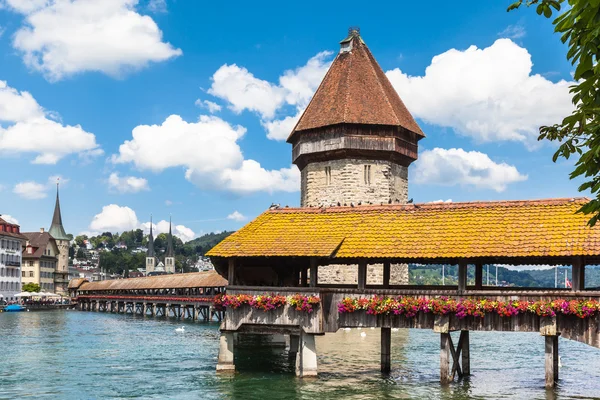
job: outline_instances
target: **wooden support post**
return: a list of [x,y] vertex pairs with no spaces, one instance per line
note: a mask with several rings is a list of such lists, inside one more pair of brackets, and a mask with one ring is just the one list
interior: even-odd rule
[[381,372],[385,374],[389,374],[391,370],[391,328],[381,328]]
[[585,265],[583,261],[582,257],[573,257],[572,266],[572,291],[581,291],[585,290]]
[[463,293],[466,289],[467,285],[467,265],[466,261],[461,260],[458,265],[458,291],[459,293]]
[[360,262],[358,265],[358,289],[364,290],[366,286],[367,266],[366,262]]
[[233,258],[229,258],[228,263],[228,284],[231,285],[235,285],[236,283],[235,278],[237,277],[235,276],[236,260]]
[[475,289],[482,289],[483,284],[483,263],[479,262],[475,264]]
[[310,262],[310,287],[317,287],[318,281],[318,263],[317,258],[313,257],[311,257]]
[[545,384],[546,388],[553,388],[556,382],[559,378],[559,371],[558,366],[559,362],[558,341],[558,335],[546,335],[545,338]]
[[304,287],[308,286],[308,269],[303,267],[301,269],[301,286]]
[[451,382],[452,378],[450,372],[449,364],[452,345],[450,333],[441,333],[440,336],[441,340],[440,347],[440,382],[443,384],[447,384]]
[[383,288],[389,288],[390,282],[391,264],[389,261],[385,261],[383,265]]
[[462,338],[458,339],[460,344],[462,341],[462,371],[464,377],[470,375],[470,351],[469,330],[462,330],[460,334]]

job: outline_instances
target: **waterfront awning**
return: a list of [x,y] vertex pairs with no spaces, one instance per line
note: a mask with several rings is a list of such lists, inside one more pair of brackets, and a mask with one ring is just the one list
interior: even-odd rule
[[16,294],[15,293],[14,297],[26,297],[39,296],[39,293],[35,292],[21,292]]
[[360,259],[391,260],[414,263],[474,259],[512,264],[518,262],[545,263],[568,260],[575,256],[583,256],[591,263],[600,259],[600,226],[593,228],[587,226],[588,216],[576,212],[590,199],[584,198],[565,198],[563,199],[393,205],[316,208],[286,208],[267,211],[213,248],[208,254],[222,271],[224,258],[268,258],[317,257],[330,263],[355,261]]

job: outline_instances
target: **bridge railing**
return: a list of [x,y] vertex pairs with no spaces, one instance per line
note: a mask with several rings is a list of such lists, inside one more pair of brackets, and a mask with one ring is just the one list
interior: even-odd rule
[[319,304],[314,305],[310,312],[297,310],[294,306],[287,303],[281,307],[274,310],[266,311],[254,308],[248,305],[243,305],[237,308],[227,307],[225,311],[225,317],[221,327],[221,331],[242,331],[251,332],[255,329],[264,333],[266,329],[281,332],[297,333],[300,329],[307,333],[324,333],[323,306],[323,301],[320,288],[310,288],[260,287],[228,286],[226,292],[228,296],[246,295],[251,296],[269,295],[290,296],[297,294],[319,297]]
[[[270,328],[299,327],[308,333],[336,332],[339,328],[350,327],[377,327],[433,329],[437,331],[468,330],[522,331],[537,332],[550,323],[555,329],[578,333],[567,336],[578,336],[577,340],[596,345],[599,338],[600,331],[587,328],[595,324],[600,327],[600,319],[597,312],[592,318],[583,319],[573,315],[558,315],[554,318],[537,315],[532,312],[525,312],[512,316],[503,316],[495,312],[486,313],[483,317],[447,315],[441,316],[431,312],[420,312],[411,318],[401,315],[373,315],[364,311],[349,313],[340,313],[338,307],[345,298],[400,297],[409,297],[421,299],[447,298],[456,300],[467,299],[481,300],[485,299],[495,302],[525,301],[530,302],[550,301],[561,299],[568,301],[575,300],[593,300],[600,301],[600,291],[572,291],[568,289],[513,288],[499,287],[476,289],[470,288],[459,294],[456,287],[440,287],[430,288],[420,287],[388,288],[373,288],[339,287],[284,287],[228,286],[227,295],[248,295],[253,296],[269,294],[288,296],[298,294],[319,296],[319,306],[311,313],[300,312],[287,305],[277,310],[265,311],[247,306],[226,310],[223,329],[227,331],[246,330],[266,331],[259,327]],[[592,339],[580,340],[584,335],[588,336]]]

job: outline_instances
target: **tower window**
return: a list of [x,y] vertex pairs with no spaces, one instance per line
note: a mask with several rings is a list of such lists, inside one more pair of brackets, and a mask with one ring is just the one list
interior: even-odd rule
[[364,182],[366,185],[370,185],[371,183],[371,165],[365,165],[364,168]]
[[331,172],[331,168],[332,167],[329,166],[325,167],[326,184],[329,185],[332,183]]

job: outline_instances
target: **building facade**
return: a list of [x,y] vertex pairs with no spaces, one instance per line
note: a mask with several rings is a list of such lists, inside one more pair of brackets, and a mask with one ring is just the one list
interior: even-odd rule
[[26,242],[26,237],[21,234],[19,225],[11,223],[0,217],[0,301],[14,301],[18,299],[13,296],[20,292],[22,284],[21,279],[21,274],[22,256],[21,258],[22,246]]
[[70,239],[67,235],[63,226],[60,206],[58,184],[57,185],[57,189],[55,207],[52,222],[48,233],[54,238],[58,250],[56,266],[54,273],[54,287],[55,293],[65,296],[68,295],[69,269],[69,255]]
[[[346,206],[357,207],[362,205],[403,204],[408,202],[408,166],[417,159],[418,142],[424,135],[364,42],[358,29],[350,28],[348,37],[341,42],[341,49],[287,141],[293,146],[292,159],[301,171],[301,206],[322,208]],[[319,283],[357,283],[356,266],[329,266],[320,268]],[[391,283],[408,283],[408,265],[393,265],[391,269]],[[369,283],[380,283],[383,277],[382,265],[369,265]]]
[[22,257],[23,261],[22,266],[22,284],[33,283],[40,285],[41,291],[46,292],[55,293],[55,273],[59,258],[60,251],[56,241],[43,227],[39,232],[27,232],[23,233],[27,240]]

